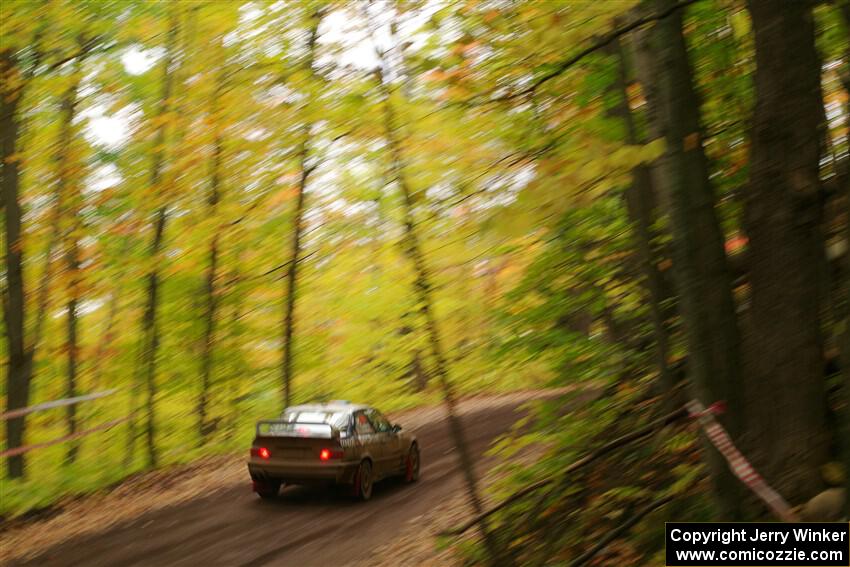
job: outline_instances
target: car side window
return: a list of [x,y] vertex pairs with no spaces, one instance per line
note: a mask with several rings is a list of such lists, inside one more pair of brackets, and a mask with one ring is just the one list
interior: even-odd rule
[[370,421],[364,412],[357,412],[355,415],[355,430],[358,435],[366,435],[373,434],[375,431]]
[[350,437],[354,435],[355,431],[355,420],[353,414],[346,414],[343,420],[341,420],[339,425],[340,437],[342,439]]
[[368,410],[368,416],[374,427],[377,432],[384,433],[389,432],[393,429],[390,423],[381,413],[376,410]]

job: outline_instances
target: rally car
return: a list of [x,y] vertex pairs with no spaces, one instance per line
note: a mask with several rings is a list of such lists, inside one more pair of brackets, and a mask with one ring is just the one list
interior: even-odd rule
[[282,485],[324,483],[330,485],[347,485],[355,498],[367,501],[371,496],[374,482],[393,476],[403,476],[406,482],[414,482],[419,479],[420,453],[416,437],[397,424],[392,424],[377,410],[369,406],[342,401],[286,407],[279,419],[259,421],[256,426],[256,433],[250,452],[248,468],[253,484],[253,490],[263,499],[275,499]]

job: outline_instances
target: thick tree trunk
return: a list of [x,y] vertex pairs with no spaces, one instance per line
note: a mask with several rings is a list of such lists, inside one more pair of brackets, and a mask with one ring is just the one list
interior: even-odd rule
[[[7,272],[7,287],[3,294],[3,310],[6,323],[9,355],[7,382],[7,409],[25,407],[29,402],[34,355],[40,340],[47,309],[47,299],[53,246],[57,239],[62,192],[62,180],[68,177],[60,170],[60,180],[52,222],[53,226],[45,255],[45,270],[41,280],[33,335],[29,345],[26,344],[25,331],[26,296],[23,277],[23,251],[21,246],[22,226],[22,213],[20,202],[19,141],[23,125],[18,113],[18,106],[40,60],[40,39],[42,32],[38,31],[35,42],[35,57],[27,70],[21,71],[13,50],[0,50],[0,77],[7,78],[17,74],[17,89],[0,93],[0,142],[2,148],[0,163],[2,170],[2,207],[4,211]],[[7,447],[12,448],[22,445],[26,418],[18,417],[7,421]],[[70,123],[73,116],[73,100],[77,87],[73,86],[66,98],[63,108],[65,115],[61,145],[65,142],[70,143]],[[8,473],[11,479],[24,476],[24,455],[19,455],[8,458]],[[81,51],[74,56],[77,66],[86,49],[81,47]],[[65,166],[66,159],[60,154],[60,169]]]
[[[839,333],[841,364],[842,388],[844,408],[842,418],[841,440],[840,444],[843,455],[845,486],[845,492],[848,496],[844,500],[844,516],[850,518],[850,250],[845,250],[843,258],[844,264],[843,268],[844,278],[842,285],[844,289],[844,307],[842,317],[844,331]],[[845,210],[844,215],[844,240],[850,247],[850,187],[846,187],[844,193]],[[846,84],[848,99],[846,116],[850,117],[850,80]],[[848,50],[847,58],[848,76],[850,78],[850,50]],[[847,27],[850,28],[850,15],[847,19]],[[850,132],[848,132],[848,142],[850,142]]]
[[[681,9],[656,23],[653,44],[657,67],[657,82],[643,82],[657,106],[651,113],[654,134],[663,134],[667,147],[659,169],[659,185],[669,206],[673,241],[673,266],[688,345],[689,368],[697,396],[707,405],[720,400],[725,401],[729,410],[722,421],[734,439],[741,432],[741,369],[740,338],[732,290],[732,281],[725,254],[723,237],[715,208],[715,197],[702,144],[699,101],[695,91],[682,26]],[[720,454],[707,445],[707,453],[715,486],[715,499],[725,520],[740,516],[739,486]],[[673,6],[673,0],[654,0],[658,13]]]
[[[839,337],[841,344],[840,348],[842,380],[842,391],[843,411],[841,415],[840,445],[843,455],[843,461],[845,473],[845,492],[846,496],[844,509],[845,517],[850,517],[850,250],[846,250],[844,256],[844,309],[843,320],[844,330]],[[845,197],[845,241],[850,245],[850,191],[847,191]],[[847,116],[850,116],[849,110]]]
[[[840,285],[843,291],[843,309],[839,318],[843,325],[843,332],[838,333],[842,378],[842,396],[843,406],[841,430],[839,434],[845,472],[845,488],[846,494],[844,510],[846,517],[850,517],[850,155],[846,155],[844,168],[836,173],[843,176],[843,186],[838,187],[844,202],[844,238],[846,247],[841,259],[839,271],[842,275]],[[843,69],[841,79],[846,95],[845,112],[845,124],[850,125],[850,45],[845,49]],[[845,30],[850,36],[850,3],[843,2],[840,8]],[[846,148],[850,151],[850,128],[847,128],[845,139]]]
[[765,477],[791,502],[803,502],[820,489],[819,468],[827,458],[827,439],[825,421],[820,265],[825,251],[821,228],[823,208],[819,170],[823,110],[820,83],[820,64],[815,45],[812,5],[808,2],[790,2],[777,9],[775,1],[751,0],[749,6],[754,26],[757,70],[755,77],[757,99],[751,138],[750,186],[745,199],[745,223],[749,240],[753,360],[754,375],[748,380],[752,387],[747,408],[749,445],[753,446],[752,459]]
[[[664,287],[663,277],[658,267],[660,259],[654,243],[657,237],[655,230],[657,201],[649,167],[641,164],[632,171],[632,183],[624,193],[624,200],[627,212],[632,228],[632,237],[643,275],[643,283],[649,301],[650,315],[655,341],[655,353],[660,383],[665,392],[672,392],[673,384],[672,374],[668,365],[670,350],[670,333],[665,320],[663,305],[671,298],[664,296]],[[628,103],[628,74],[624,51],[618,40],[615,44],[614,53],[618,60],[618,71],[616,83],[619,100],[612,113],[622,119],[626,127],[625,143],[633,145],[645,142],[638,134],[634,119]]]
[[[301,139],[298,151],[299,167],[300,172],[293,221],[293,229],[286,281],[286,292],[284,304],[282,374],[284,407],[289,406],[291,401],[291,391],[293,376],[293,340],[295,321],[295,310],[298,281],[297,277],[301,252],[301,242],[303,231],[303,218],[305,207],[305,191],[308,180],[313,168],[308,163],[310,155],[309,141],[313,124],[308,121],[302,126]],[[307,47],[308,53],[305,68],[312,74],[321,13],[317,12],[313,16]]]
[[[6,376],[7,410],[17,409],[28,405],[30,397],[30,385],[32,374],[32,351],[27,346],[25,340],[25,311],[26,307],[25,284],[23,276],[22,211],[20,203],[20,183],[19,160],[17,155],[21,125],[18,110],[22,94],[22,88],[9,92],[4,88],[0,94],[0,138],[2,177],[2,193],[5,228],[6,287],[2,296],[9,357]],[[18,417],[6,421],[7,448],[15,448],[22,445],[25,427],[25,417]],[[4,81],[19,72],[18,62],[12,49],[3,49],[0,53],[0,76]],[[23,454],[7,458],[7,473],[10,478],[24,477],[25,463]]]

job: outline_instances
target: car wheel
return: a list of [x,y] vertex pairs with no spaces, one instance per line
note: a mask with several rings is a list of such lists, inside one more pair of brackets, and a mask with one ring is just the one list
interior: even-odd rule
[[353,494],[356,499],[365,501],[371,498],[373,485],[372,466],[370,461],[364,460],[359,465],[355,476],[353,488]]
[[281,481],[271,480],[266,480],[260,481],[254,481],[254,490],[262,500],[272,500],[278,497],[281,484]]
[[420,453],[417,444],[413,444],[410,449],[406,458],[405,465],[405,482],[410,483],[415,482],[419,479],[420,471]]

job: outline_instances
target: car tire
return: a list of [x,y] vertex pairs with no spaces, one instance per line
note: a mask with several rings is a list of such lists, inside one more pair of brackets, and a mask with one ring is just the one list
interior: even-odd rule
[[254,490],[262,500],[273,500],[277,498],[281,485],[281,481],[271,480],[265,480],[261,481],[254,481]]
[[374,481],[372,471],[372,463],[368,460],[363,460],[358,467],[354,478],[353,491],[353,495],[356,500],[366,501],[370,499],[372,495],[372,490]]
[[407,456],[405,460],[405,466],[404,479],[406,483],[412,483],[418,481],[420,474],[420,452],[417,444],[413,443],[410,448]]

